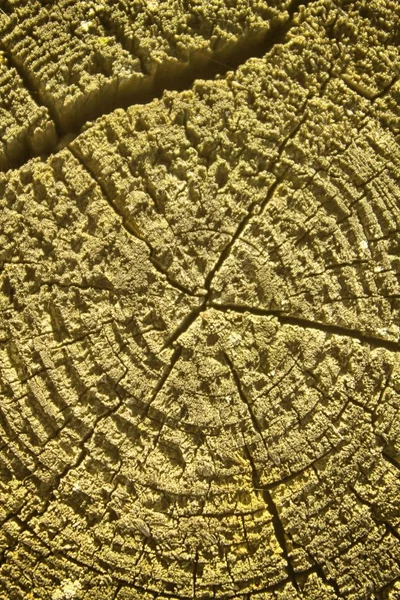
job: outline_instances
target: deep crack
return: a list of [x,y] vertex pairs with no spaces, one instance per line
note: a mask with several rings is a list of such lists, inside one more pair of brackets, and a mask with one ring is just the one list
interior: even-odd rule
[[301,5],[306,6],[314,0],[293,0],[287,10],[288,18],[282,22],[281,18],[271,19],[265,32],[250,32],[242,36],[227,50],[210,52],[194,51],[188,63],[161,64],[154,74],[145,77],[135,85],[132,82],[128,95],[125,89],[123,96],[118,86],[111,102],[105,101],[108,90],[100,88],[96,93],[99,101],[92,104],[94,108],[89,114],[72,111],[75,124],[73,128],[65,127],[58,116],[57,109],[50,101],[46,100],[22,65],[15,59],[11,50],[5,48],[10,62],[16,69],[22,81],[34,99],[47,109],[56,129],[57,135],[56,143],[45,152],[33,152],[26,148],[23,156],[13,160],[11,168],[18,168],[33,156],[40,156],[43,160],[66,146],[81,133],[86,124],[112,112],[119,108],[127,108],[133,105],[147,104],[162,97],[164,91],[182,91],[190,89],[197,79],[210,80],[225,76],[228,72],[236,70],[251,58],[260,58],[272,51],[275,46],[285,44],[288,38],[288,34],[294,25],[295,16]]

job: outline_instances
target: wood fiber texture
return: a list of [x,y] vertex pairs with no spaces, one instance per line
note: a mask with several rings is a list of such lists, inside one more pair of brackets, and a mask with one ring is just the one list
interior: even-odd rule
[[400,600],[400,6],[396,0],[311,0],[305,5],[297,1],[94,0],[2,0],[0,10],[0,600],[165,600],[169,599],[314,600]]

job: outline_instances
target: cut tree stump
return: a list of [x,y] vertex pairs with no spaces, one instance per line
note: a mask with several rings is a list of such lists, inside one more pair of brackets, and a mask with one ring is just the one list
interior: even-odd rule
[[237,0],[119,0],[1,0],[0,17],[0,600],[165,600],[169,599],[314,600],[400,600],[400,4],[395,0]]

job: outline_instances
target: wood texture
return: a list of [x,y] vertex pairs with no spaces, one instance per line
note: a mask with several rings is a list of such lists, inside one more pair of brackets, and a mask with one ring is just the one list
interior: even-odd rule
[[316,0],[308,2],[181,2],[177,0],[143,2],[11,1],[1,3],[0,310],[0,600],[204,599],[281,600],[396,600],[400,598],[400,147],[399,77],[400,7],[390,0]]

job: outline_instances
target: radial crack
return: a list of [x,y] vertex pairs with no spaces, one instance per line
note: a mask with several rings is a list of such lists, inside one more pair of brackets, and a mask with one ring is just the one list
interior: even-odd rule
[[164,372],[158,381],[153,391],[149,402],[146,409],[145,413],[146,415],[151,405],[156,399],[159,394],[170,376],[176,364],[179,360],[181,356],[182,352],[182,346],[177,346],[174,351],[172,355],[169,363],[165,369]]
[[207,305],[205,300],[203,300],[202,304],[196,307],[188,313],[171,334],[167,339],[164,344],[162,349],[170,348],[189,328],[192,325],[199,315],[199,314],[205,310]]
[[282,325],[290,325],[298,327],[317,330],[336,335],[352,338],[368,344],[374,348],[384,348],[393,352],[400,352],[400,342],[388,340],[370,335],[364,334],[357,330],[331,324],[311,320],[303,318],[280,314],[276,316],[278,320]]
[[276,539],[280,547],[287,566],[287,572],[289,579],[297,591],[299,589],[296,574],[289,555],[286,539],[286,534],[280,518],[279,512],[269,490],[260,484],[260,478],[253,458],[247,444],[244,448],[245,452],[251,467],[253,484],[255,490],[262,490],[262,496],[268,510],[272,518],[272,524]]
[[243,403],[246,407],[250,416],[254,429],[257,433],[261,439],[264,446],[267,449],[266,445],[261,428],[250,401],[243,389],[240,380],[239,376],[230,358],[225,351],[222,353],[231,373],[240,397]]
[[[209,302],[213,293],[211,288],[213,281],[228,258],[235,243],[239,238],[250,221],[253,217],[262,213],[274,194],[276,189],[281,182],[285,171],[271,183],[266,192],[264,199],[261,203],[256,200],[251,203],[245,215],[239,223],[229,242],[226,245],[220,254],[214,266],[206,276],[204,286],[207,292],[206,297]],[[300,128],[304,122],[307,114],[305,110],[308,102],[307,98],[301,109],[302,115],[299,120],[279,146],[277,155],[272,165],[271,169],[278,164],[287,145],[297,134]]]
[[290,325],[307,329],[312,329],[344,337],[355,339],[368,344],[374,348],[384,348],[393,352],[400,352],[400,341],[388,340],[375,336],[364,334],[359,330],[308,319],[291,315],[282,309],[265,309],[259,307],[248,305],[232,303],[224,303],[210,302],[208,306],[216,310],[223,312],[231,311],[243,314],[249,313],[258,316],[271,317],[275,317],[281,325]]

